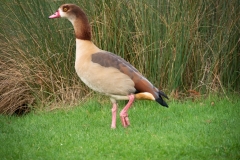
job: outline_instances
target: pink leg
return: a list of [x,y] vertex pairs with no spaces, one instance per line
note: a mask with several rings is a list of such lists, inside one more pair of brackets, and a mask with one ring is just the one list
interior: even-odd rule
[[116,128],[116,117],[117,107],[117,103],[115,102],[113,103],[112,112],[112,121],[111,128],[114,129]]
[[120,117],[123,127],[126,127],[130,125],[130,124],[127,112],[128,110],[131,106],[134,101],[135,98],[134,95],[130,95],[128,96],[129,98],[129,102],[127,104],[120,113]]

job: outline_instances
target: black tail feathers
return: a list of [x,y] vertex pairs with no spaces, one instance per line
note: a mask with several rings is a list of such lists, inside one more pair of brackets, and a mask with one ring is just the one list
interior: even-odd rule
[[160,104],[165,107],[168,107],[167,103],[163,100],[161,96],[155,100]]
[[167,95],[163,92],[160,90],[159,91],[159,96],[162,96],[168,99],[169,99]]
[[160,91],[159,92],[159,98],[156,99],[156,101],[160,104],[165,107],[168,107],[167,103],[163,100],[162,96],[168,99],[170,99],[168,97],[164,92]]

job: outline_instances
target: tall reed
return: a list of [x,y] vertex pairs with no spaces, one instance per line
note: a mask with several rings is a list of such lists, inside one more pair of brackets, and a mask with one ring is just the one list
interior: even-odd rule
[[[158,87],[169,93],[173,90],[177,90],[186,91],[191,89],[203,93],[214,92],[240,91],[240,47],[239,42],[240,32],[239,28],[240,8],[240,2],[236,0],[228,1],[191,1],[143,0],[121,1],[104,0],[98,1],[75,0],[71,2],[78,4],[87,14],[92,25],[93,37],[93,42],[102,49],[110,51],[123,57],[131,63]],[[77,100],[89,93],[89,89],[83,85],[75,73],[74,69],[75,47],[75,40],[71,24],[65,20],[48,20],[48,16],[54,12],[65,1],[59,1],[3,0],[0,6],[0,17],[1,21],[0,36],[0,51],[1,57],[5,57],[3,61],[14,61],[15,70],[20,72],[30,90],[28,94],[34,97],[31,103],[49,104],[59,102],[72,102]],[[13,74],[9,68],[9,63],[1,63],[1,67]],[[6,79],[6,75],[1,74],[0,80]],[[12,84],[18,84],[15,78]],[[20,96],[17,93],[12,96]],[[0,101],[5,98],[1,97]]]

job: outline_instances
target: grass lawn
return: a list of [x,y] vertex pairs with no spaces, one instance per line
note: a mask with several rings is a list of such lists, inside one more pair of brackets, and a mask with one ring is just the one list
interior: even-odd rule
[[[154,102],[146,101],[140,101],[136,102],[129,112],[131,127],[124,129],[121,125],[118,116],[117,127],[115,130],[110,129],[111,119],[111,103],[101,103],[97,100],[88,101],[79,107],[66,110],[55,110],[51,112],[31,113],[21,117],[0,115],[0,145],[1,143],[0,155],[1,159],[71,159],[134,159],[138,160],[143,159],[225,159],[240,159],[240,102],[239,97],[233,98],[230,103],[227,99],[213,98],[208,98],[194,102],[190,101],[179,102],[173,101],[169,103],[170,108],[163,108]],[[124,105],[124,101],[119,103],[120,109]],[[214,101],[214,105],[210,104]]]

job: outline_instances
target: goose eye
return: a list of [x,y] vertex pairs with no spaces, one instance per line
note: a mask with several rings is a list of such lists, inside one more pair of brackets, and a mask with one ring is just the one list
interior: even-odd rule
[[69,8],[70,7],[67,6],[63,7],[63,12],[67,12]]

